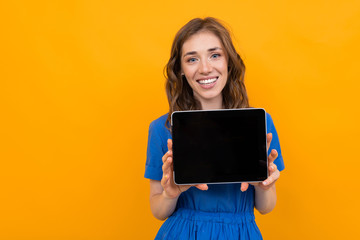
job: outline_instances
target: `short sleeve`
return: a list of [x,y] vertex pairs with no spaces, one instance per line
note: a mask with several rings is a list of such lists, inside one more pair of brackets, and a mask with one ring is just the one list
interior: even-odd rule
[[266,119],[267,123],[267,133],[272,133],[273,137],[270,145],[269,152],[273,149],[277,150],[278,153],[278,157],[275,159],[274,163],[277,167],[279,171],[281,171],[285,168],[281,151],[281,149],[278,135],[272,119],[270,115],[270,114],[267,113]]
[[148,136],[147,154],[144,177],[149,179],[158,180],[160,181],[162,178],[162,156],[166,153],[167,149],[167,139],[168,137],[166,133],[167,129],[165,127],[165,121],[158,121],[164,119],[157,119],[150,124]]

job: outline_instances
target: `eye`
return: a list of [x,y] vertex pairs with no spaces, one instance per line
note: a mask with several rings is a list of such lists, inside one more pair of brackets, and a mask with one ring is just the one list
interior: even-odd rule
[[198,59],[194,58],[190,58],[186,60],[188,61],[186,62],[192,63],[196,61]]
[[217,53],[212,55],[211,54],[211,58],[216,59],[220,57],[221,55]]

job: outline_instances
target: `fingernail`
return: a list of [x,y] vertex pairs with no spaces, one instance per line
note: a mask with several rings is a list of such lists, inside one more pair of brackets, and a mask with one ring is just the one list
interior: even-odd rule
[[263,185],[267,185],[267,182],[265,181],[264,180]]

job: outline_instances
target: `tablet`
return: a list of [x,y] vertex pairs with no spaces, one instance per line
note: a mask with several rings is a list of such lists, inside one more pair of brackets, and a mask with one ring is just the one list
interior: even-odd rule
[[268,176],[268,168],[266,142],[266,113],[264,109],[258,108],[248,108],[244,109],[205,110],[187,111],[176,111],[172,113],[171,120],[173,147],[173,156],[174,178],[175,183],[179,185],[186,184],[201,184],[251,182],[257,182],[265,180]]

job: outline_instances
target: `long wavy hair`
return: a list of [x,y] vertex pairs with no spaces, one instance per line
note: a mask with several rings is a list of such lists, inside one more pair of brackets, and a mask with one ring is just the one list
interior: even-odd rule
[[249,103],[244,82],[245,66],[243,61],[235,49],[229,31],[216,18],[208,17],[203,19],[199,18],[192,19],[178,31],[172,45],[170,59],[165,67],[164,72],[166,79],[166,90],[169,106],[169,110],[168,117],[166,121],[166,128],[170,127],[171,114],[175,111],[190,110],[200,110],[201,108],[200,102],[194,97],[193,90],[189,85],[185,77],[181,75],[181,64],[182,46],[191,36],[202,31],[207,31],[216,35],[220,40],[225,50],[228,57],[228,77],[227,82],[222,92],[223,102],[224,108],[228,109],[237,108],[249,108]]

